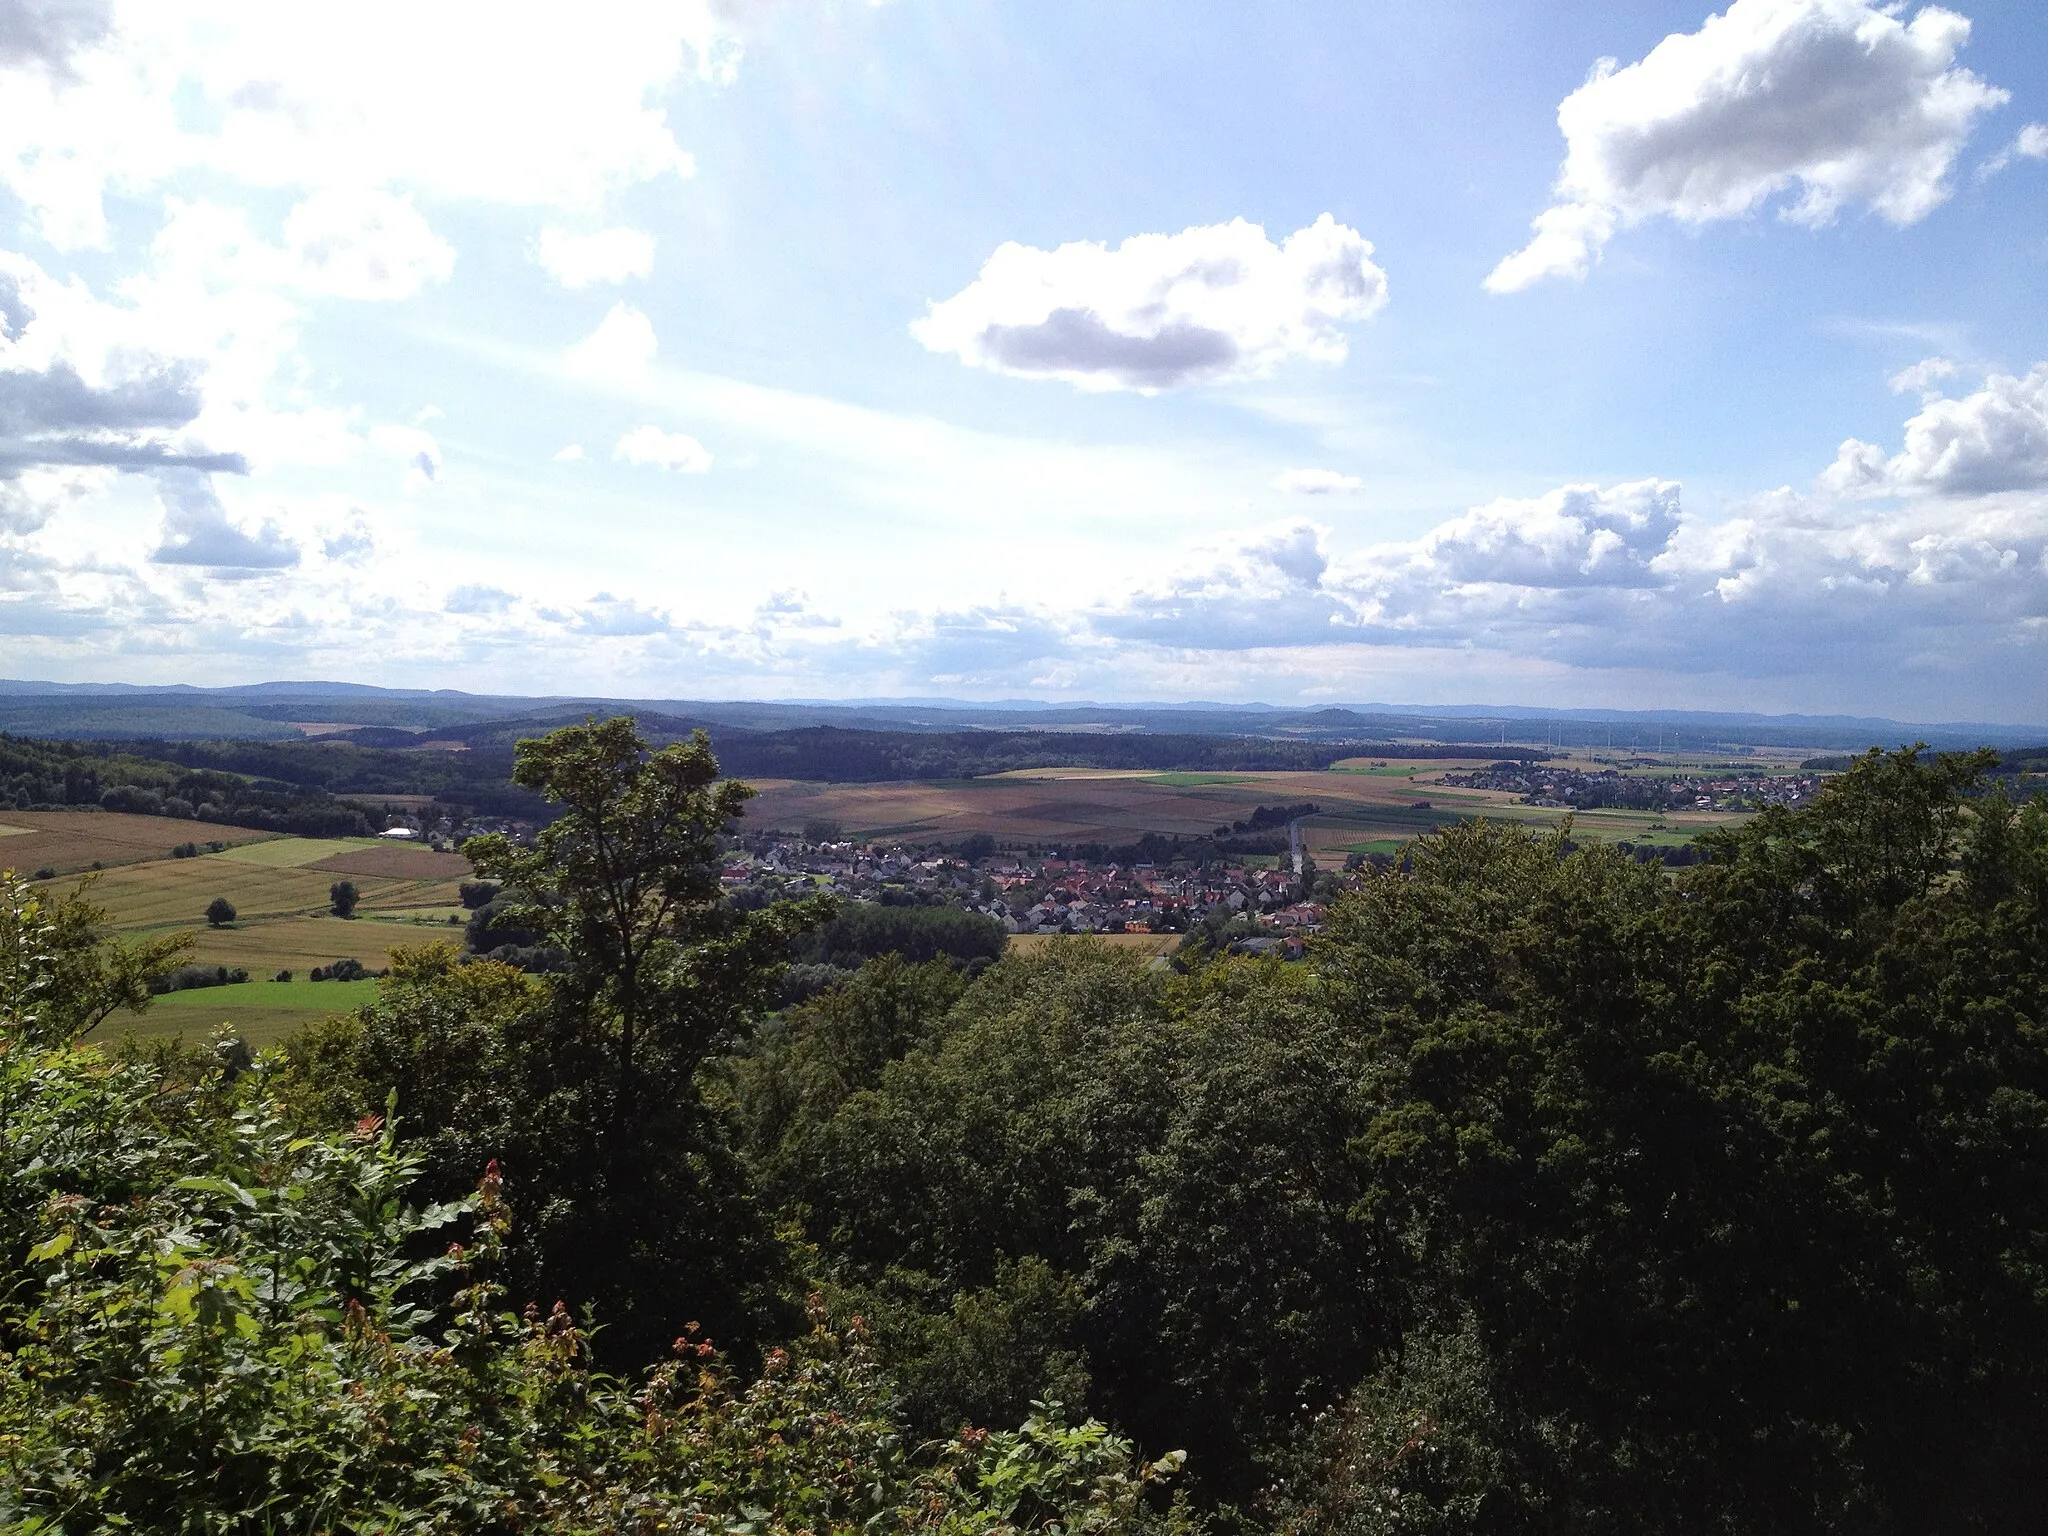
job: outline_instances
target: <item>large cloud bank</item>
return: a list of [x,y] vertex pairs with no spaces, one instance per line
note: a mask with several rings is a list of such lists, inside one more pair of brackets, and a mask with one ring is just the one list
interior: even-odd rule
[[[1178,569],[1085,609],[1017,608],[937,615],[906,625],[893,640],[933,673],[993,690],[1055,685],[1084,691],[1140,677],[1155,690],[1199,690],[1228,674],[1252,693],[1284,687],[1358,698],[1392,667],[1479,678],[1689,677],[1725,707],[1809,698],[1846,673],[1883,680],[1876,695],[1929,715],[2048,719],[2048,364],[2020,378],[1997,376],[1957,400],[1929,399],[1905,425],[1897,451],[1850,443],[1809,489],[1763,492],[1713,518],[1688,512],[1677,483],[1578,484],[1476,506],[1411,539],[1345,547],[1328,527],[1294,518],[1186,554]],[[836,636],[812,655],[822,668],[854,652]],[[1839,466],[1869,462],[1869,475],[1846,480]]]
[[709,0],[596,0],[573,14],[530,1],[442,0],[432,6],[373,0],[347,6],[249,5],[233,0],[82,2],[8,8],[36,20],[0,56],[0,180],[28,205],[44,238],[61,249],[106,243],[105,195],[146,191],[185,171],[199,170],[242,185],[282,189],[385,187],[520,206],[589,209],[615,188],[694,168],[650,97],[685,71],[714,75],[730,70],[734,53]]
[[[241,610],[258,603],[247,581],[290,569],[294,603],[303,603],[324,567],[346,572],[352,605],[371,604],[364,566],[383,521],[330,495],[258,500],[235,476],[395,461],[398,491],[427,495],[443,479],[440,447],[415,421],[378,421],[309,387],[300,332],[329,305],[403,304],[448,281],[460,255],[432,220],[450,204],[499,207],[536,222],[535,259],[566,288],[647,275],[653,241],[600,218],[619,190],[694,171],[659,102],[680,81],[724,82],[738,49],[719,0],[595,0],[569,20],[554,6],[455,0],[423,7],[382,0],[346,7],[248,5],[240,0],[16,0],[0,4],[0,184],[18,203],[24,228],[59,258],[0,249],[0,538],[29,538],[64,508],[96,507],[95,526],[68,530],[78,577],[20,546],[0,551],[1,628],[91,625],[95,608],[143,622],[169,599],[149,586],[152,567],[183,582],[236,576]],[[654,350],[645,317],[622,307],[575,356],[598,372],[631,370]],[[156,517],[146,537],[127,525],[122,508]],[[314,625],[301,606],[286,631]]]
[[[414,583],[413,596],[370,605],[348,599],[353,560],[377,529],[337,507],[327,522],[269,515],[244,495],[223,506],[190,470],[153,469],[165,530],[152,555],[159,569],[239,579],[231,633],[242,652],[262,646],[314,670],[339,633],[400,655],[589,678],[614,692],[931,693],[1373,698],[1423,675],[1459,692],[1582,701],[1608,677],[1658,680],[1660,696],[1733,707],[1809,707],[1831,698],[1845,674],[1872,679],[1869,707],[1917,717],[2048,718],[2048,466],[2043,457],[2046,365],[1917,402],[1891,444],[1849,445],[1805,487],[1767,491],[1729,508],[1694,510],[1670,480],[1572,484],[1482,503],[1407,538],[1366,542],[1302,517],[1266,523],[1134,568],[1076,573],[1096,590],[956,607],[929,603],[850,623],[799,593],[771,592],[745,621],[700,619],[648,589],[563,597],[463,569]],[[34,527],[0,494],[0,568],[13,561],[0,632],[127,645],[226,625],[225,609],[155,591],[135,574],[42,559],[27,540]],[[679,434],[643,427],[620,450],[629,460],[688,472],[709,457]],[[42,466],[29,474],[113,473]]]
[[2009,97],[1955,62],[1971,28],[1967,18],[1932,5],[1903,20],[1898,8],[1851,0],[1737,0],[1694,33],[1670,35],[1640,61],[1618,69],[1607,59],[1557,110],[1567,149],[1554,205],[1537,218],[1531,243],[1501,261],[1485,281],[1494,292],[1514,292],[1553,276],[1581,277],[1618,229],[1661,215],[1692,224],[1742,217],[1780,194],[1791,194],[1783,216],[1808,225],[1825,224],[1845,208],[1862,207],[1899,226],[1918,222],[1948,197],[1952,166],[1980,116]]

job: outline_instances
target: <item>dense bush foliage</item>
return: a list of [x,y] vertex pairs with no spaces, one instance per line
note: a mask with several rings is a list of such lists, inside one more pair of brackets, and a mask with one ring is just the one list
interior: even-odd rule
[[[411,1162],[372,1124],[348,1138],[291,1136],[257,1089],[194,1141],[167,1132],[153,1112],[150,1075],[70,1053],[13,1049],[0,1062],[9,1296],[0,1318],[0,1521],[24,1530],[607,1532],[668,1530],[968,1532],[1179,1529],[1150,1510],[1144,1494],[1174,1463],[1144,1464],[1099,1424],[1068,1425],[1049,1410],[1010,1433],[969,1433],[920,1450],[891,1418],[889,1385],[861,1334],[814,1326],[746,1384],[688,1327],[673,1360],[631,1383],[593,1371],[586,1332],[562,1310],[514,1316],[488,1277],[508,1215],[491,1178],[476,1197],[452,1206],[406,1207]],[[408,1252],[451,1233],[468,1238],[425,1260]]]
[[[0,1518],[28,1529],[730,1531],[1269,1530],[1292,1533],[1986,1533],[2048,1530],[2048,810],[1985,791],[1986,758],[1867,755],[1802,811],[1769,810],[1675,873],[1612,849],[1480,822],[1431,834],[1337,902],[1305,965],[1229,958],[1198,944],[1174,973],[1079,939],[983,965],[838,950],[825,989],[775,1011],[791,946],[837,919],[826,903],[739,910],[718,891],[717,837],[745,801],[699,740],[648,754],[628,724],[607,721],[521,748],[522,783],[563,810],[533,846],[471,845],[503,916],[566,958],[543,976],[437,945],[399,953],[374,1002],[253,1063],[239,1045],[101,1056],[72,1042],[176,966],[179,954],[101,945],[84,896],[0,895]],[[1169,1505],[1136,1448],[1188,1450],[1191,1505]]]
[[238,984],[250,980],[249,973],[245,968],[230,968],[224,965],[188,963],[181,965],[150,982],[149,991],[154,995],[187,990]]
[[821,925],[799,937],[792,946],[792,959],[801,964],[829,965],[845,969],[856,968],[866,961],[895,953],[918,963],[945,956],[962,963],[993,960],[1002,953],[1006,940],[1005,931],[997,920],[962,907],[947,905],[900,905],[863,902],[847,904]]
[[77,1011],[59,923],[26,886],[0,888],[0,1526],[26,1532],[554,1532],[945,1533],[1191,1531],[1188,1518],[1152,1495],[1179,1459],[1146,1463],[1100,1423],[1071,1423],[1049,1406],[1012,1431],[967,1430],[926,1444],[907,1438],[894,1414],[893,1389],[858,1321],[835,1330],[815,1299],[808,1324],[745,1381],[691,1320],[682,1325],[665,1361],[629,1380],[594,1369],[591,1330],[560,1305],[515,1311],[498,1277],[515,1220],[494,1167],[466,1198],[420,1207],[408,1202],[426,1150],[374,1116],[343,1132],[305,1133],[306,1088],[278,1061],[251,1062],[241,1048],[123,1065],[69,1043]]

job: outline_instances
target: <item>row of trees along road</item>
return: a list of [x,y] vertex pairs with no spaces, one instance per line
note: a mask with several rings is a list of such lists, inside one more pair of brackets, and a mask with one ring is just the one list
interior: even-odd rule
[[[985,970],[884,958],[805,1004],[768,1015],[791,944],[830,916],[822,901],[737,911],[718,893],[716,837],[745,804],[700,740],[649,754],[623,720],[521,744],[516,779],[563,810],[530,848],[484,838],[467,850],[567,969],[538,977],[436,945],[399,954],[374,1003],[255,1062],[162,1051],[113,1069],[67,1042],[91,1009],[52,1007],[51,940],[14,941],[8,962],[7,1281],[0,1430],[11,1516],[290,1529],[845,1529],[1439,1532],[1939,1532],[2048,1530],[2048,809],[1980,793],[1984,757],[1871,753],[1804,810],[1765,812],[1674,878],[1611,850],[1480,822],[1434,834],[1340,902],[1307,965],[1222,958],[1173,975],[1079,941]],[[308,1426],[368,1425],[316,1453]],[[90,929],[58,946],[85,977]],[[153,961],[94,959],[103,978]]]

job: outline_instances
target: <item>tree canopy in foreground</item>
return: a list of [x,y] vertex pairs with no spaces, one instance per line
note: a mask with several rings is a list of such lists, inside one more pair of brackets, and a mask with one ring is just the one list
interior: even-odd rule
[[477,850],[570,968],[538,978],[437,945],[398,956],[374,1004],[271,1055],[80,1047],[74,1040],[148,955],[107,959],[21,885],[0,892],[0,1520],[45,1530],[1076,1531],[1912,1533],[2042,1531],[2048,1505],[2048,807],[1983,792],[1984,758],[1870,754],[1803,810],[1765,812],[1675,877],[1612,850],[1481,822],[1432,834],[1338,902],[1307,964],[1217,958],[1177,975],[1078,940],[985,968],[884,956],[805,1003],[772,1014],[777,964],[827,910],[795,903],[742,913],[717,894],[715,835],[743,803],[698,742],[651,753],[611,722],[524,748],[521,780],[567,808],[535,847]]

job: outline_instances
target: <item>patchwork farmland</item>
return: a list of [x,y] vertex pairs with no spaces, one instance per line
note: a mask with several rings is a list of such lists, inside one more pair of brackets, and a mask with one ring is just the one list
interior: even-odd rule
[[[257,1042],[276,1038],[301,1022],[360,1003],[360,984],[308,984],[309,970],[345,957],[382,969],[395,945],[454,935],[462,916],[458,890],[470,867],[459,855],[364,838],[323,839],[266,833],[172,818],[85,811],[0,812],[0,866],[69,887],[83,878],[120,935],[190,934],[195,962],[247,970],[255,981],[161,998],[147,1015],[113,1020],[106,1029],[200,1037],[225,1020]],[[1258,807],[1315,803],[1320,809],[1300,823],[1307,853],[1327,869],[1352,853],[1390,852],[1415,835],[1476,816],[1551,827],[1565,814],[1502,791],[1447,785],[1446,774],[1470,774],[1471,759],[1379,761],[1361,757],[1322,771],[1162,772],[1037,768],[967,780],[845,784],[763,779],[745,817],[748,829],[799,833],[822,822],[864,841],[951,845],[983,832],[1010,849],[1132,843],[1147,832],[1197,839],[1245,819]],[[1677,844],[1740,817],[1719,811],[1598,809],[1573,812],[1574,836]],[[356,885],[360,903],[350,920],[332,915],[328,888],[343,877]],[[212,928],[202,916],[215,896],[236,908],[234,923]],[[294,973],[288,985],[268,980],[281,970]]]
[[[83,811],[0,812],[0,868],[42,877],[63,891],[87,880],[90,899],[110,912],[112,930],[122,937],[189,933],[195,963],[245,969],[257,980],[228,987],[196,989],[160,997],[145,1016],[117,1016],[101,1028],[108,1033],[180,1034],[195,1040],[226,1021],[261,1044],[314,1017],[360,1005],[367,994],[362,984],[308,983],[310,969],[351,957],[374,969],[387,966],[392,946],[454,935],[461,911],[458,890],[470,867],[460,856],[370,839],[318,839],[255,832],[182,819]],[[360,894],[355,916],[344,921],[329,911],[331,884],[348,879]],[[234,923],[216,928],[204,922],[205,909],[220,896],[237,909]],[[281,969],[295,973],[289,985],[269,981]],[[200,850],[182,858],[174,851],[185,845]]]
[[[1542,826],[1557,825],[1563,811],[1525,804],[1511,792],[1445,786],[1444,775],[1470,773],[1471,760],[1385,762],[1358,758],[1319,772],[1159,773],[1071,769],[1026,770],[971,780],[853,784],[763,780],[746,816],[749,827],[797,833],[809,824],[830,823],[854,838],[949,843],[986,831],[1007,847],[1037,847],[1086,843],[1127,844],[1148,831],[1193,838],[1246,818],[1256,807],[1313,802],[1321,809],[1301,824],[1306,848],[1318,862],[1340,862],[1346,853],[1389,851],[1408,839],[1440,826],[1483,816]],[[1602,809],[1573,812],[1575,836],[1674,845],[1741,816],[1709,811],[1658,812]]]

